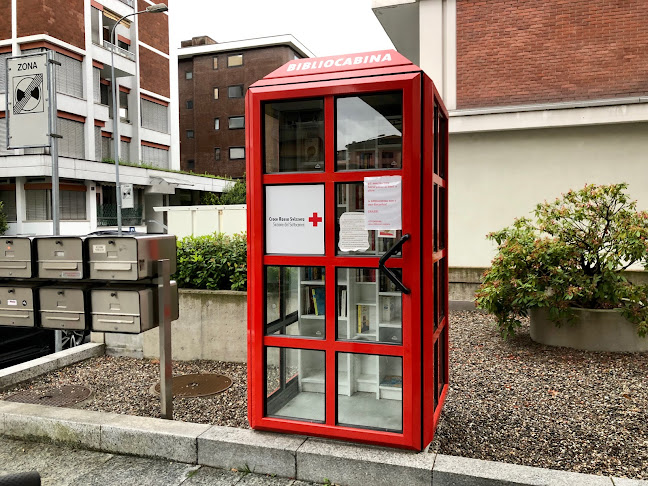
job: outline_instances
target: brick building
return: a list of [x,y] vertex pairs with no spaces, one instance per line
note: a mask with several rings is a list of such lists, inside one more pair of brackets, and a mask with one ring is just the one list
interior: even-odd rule
[[178,79],[180,114],[181,168],[188,171],[240,178],[245,175],[245,92],[249,86],[287,62],[296,58],[312,57],[311,53],[291,35],[280,36],[223,43],[217,43],[208,37],[198,37],[182,42],[182,47],[178,52]]
[[[509,0],[373,0],[374,12],[399,51],[423,68],[432,77],[450,112],[450,214],[449,225],[451,280],[458,282],[476,282],[482,268],[490,264],[494,248],[484,235],[509,225],[515,217],[528,216],[536,203],[557,198],[561,192],[590,183],[628,182],[630,195],[639,201],[639,208],[648,209],[648,187],[644,183],[648,158],[648,13],[645,0],[612,1],[608,0],[529,0],[513,2]],[[462,301],[470,297],[469,292],[453,297]]]
[[[0,0],[0,113],[0,195],[10,222],[9,234],[52,234],[51,188],[51,158],[49,148],[6,150],[5,58],[50,50],[61,66],[54,69],[57,87],[58,133],[63,136],[59,144],[60,204],[61,234],[83,234],[101,227],[114,225],[116,220],[115,166],[101,161],[118,157],[122,162],[141,163],[163,169],[179,169],[179,153],[177,145],[177,104],[172,93],[176,93],[175,61],[171,61],[169,47],[169,15],[165,13],[146,13],[121,20],[116,28],[115,70],[119,96],[119,154],[113,152],[113,124],[111,78],[111,29],[121,17],[143,10],[155,3],[147,0]],[[153,212],[153,207],[185,201],[192,202],[198,198],[198,191],[222,191],[224,181],[137,167],[123,166],[120,170],[120,183],[133,184],[135,208],[124,210],[124,225],[159,233],[163,229],[161,213]]]

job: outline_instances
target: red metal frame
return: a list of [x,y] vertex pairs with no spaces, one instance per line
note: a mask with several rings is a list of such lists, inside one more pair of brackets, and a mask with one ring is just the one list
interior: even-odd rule
[[[332,79],[333,74],[264,80],[249,89],[246,98],[247,127],[248,229],[248,414],[252,428],[334,438],[420,450],[431,441],[447,389],[447,377],[436,409],[430,410],[428,389],[432,389],[435,377],[428,367],[435,342],[447,327],[447,315],[432,336],[427,326],[421,324],[425,314],[431,314],[426,293],[429,288],[431,275],[421,271],[425,266],[447,256],[447,230],[445,249],[433,255],[427,252],[429,231],[422,219],[438,208],[430,196],[432,186],[429,171],[430,140],[420,134],[429,132],[429,108],[422,117],[421,108],[433,99],[443,106],[430,80],[414,65],[365,70],[360,78],[344,72],[344,79]],[[410,233],[413,237],[403,246],[402,257],[389,260],[387,266],[402,268],[403,280],[413,293],[403,296],[403,323],[402,346],[365,342],[336,341],[335,270],[341,267],[378,268],[378,257],[336,256],[335,182],[361,182],[366,176],[401,175],[403,183],[403,234]],[[366,170],[335,172],[335,97],[401,90],[403,94],[403,168],[398,170]],[[336,357],[339,352],[398,356],[403,358],[403,430],[399,433],[336,425]],[[286,173],[264,174],[261,106],[264,101],[324,98],[325,126],[325,171],[316,173]],[[265,347],[274,347],[322,350],[326,352],[325,373],[326,423],[315,423],[264,416],[265,400]],[[265,335],[265,269],[267,265],[325,266],[326,301],[325,340],[294,337]],[[314,184],[325,185],[325,254],[321,256],[264,255],[264,186],[278,184]],[[447,189],[447,182],[434,175],[434,180]],[[447,310],[447,274],[444,295]],[[444,359],[447,367],[447,342]],[[428,189],[423,181],[430,181]],[[365,77],[369,71],[374,77]],[[421,313],[425,301],[426,311]]]

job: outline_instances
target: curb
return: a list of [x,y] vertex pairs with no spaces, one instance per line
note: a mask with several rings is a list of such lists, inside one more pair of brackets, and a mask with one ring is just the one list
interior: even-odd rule
[[19,383],[36,377],[47,372],[60,368],[94,357],[105,355],[105,348],[104,344],[92,343],[87,343],[72,348],[6,368],[0,370],[0,392],[5,390]]
[[648,486],[648,481],[633,480],[560,471],[423,452],[412,452],[305,437],[144,417],[0,401],[0,434],[9,438],[56,443],[111,453],[142,456],[227,469],[246,468],[253,472],[322,483],[326,480],[343,485],[388,485],[399,484],[437,486]]

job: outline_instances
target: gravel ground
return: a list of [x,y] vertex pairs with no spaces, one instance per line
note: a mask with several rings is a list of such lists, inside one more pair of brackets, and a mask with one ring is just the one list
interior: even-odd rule
[[[437,433],[430,450],[445,454],[588,473],[648,480],[648,354],[591,353],[539,345],[531,341],[527,325],[520,330],[516,338],[505,341],[500,338],[491,318],[476,312],[452,312],[451,317],[451,385]],[[159,379],[159,364],[155,361],[110,357],[99,357],[59,370],[0,394],[0,399],[24,389],[39,389],[54,385],[81,384],[91,388],[94,394],[77,408],[135,415],[159,417],[159,399],[149,390]],[[235,382],[227,391],[209,398],[174,398],[174,417],[178,420],[247,428],[246,367],[240,364],[206,361],[174,362],[173,374],[218,373],[228,375]]]

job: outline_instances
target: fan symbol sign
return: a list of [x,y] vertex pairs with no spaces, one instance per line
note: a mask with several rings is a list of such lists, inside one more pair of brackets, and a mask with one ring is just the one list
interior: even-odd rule
[[32,76],[24,76],[16,80],[15,85],[13,115],[25,112],[44,112],[44,105],[42,97],[43,87],[43,74],[37,74]]

